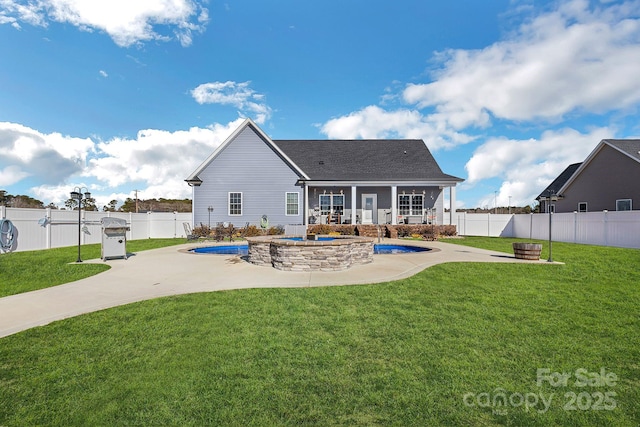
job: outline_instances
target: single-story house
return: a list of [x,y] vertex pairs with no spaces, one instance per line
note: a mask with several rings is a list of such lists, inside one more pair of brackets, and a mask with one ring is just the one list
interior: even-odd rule
[[[618,211],[633,210],[635,201],[635,209],[640,209],[640,139],[605,139],[600,142],[584,162],[571,165],[556,178],[536,199],[540,201],[541,212],[573,212],[604,211],[602,210]],[[550,200],[549,194],[556,196]]]
[[423,140],[272,140],[251,119],[247,119],[185,180],[193,189],[193,224],[214,225],[224,221],[241,227],[246,224],[261,225],[305,225],[317,223],[351,224],[444,223],[444,188],[450,188],[450,205],[455,207],[455,187],[462,179],[443,173]]

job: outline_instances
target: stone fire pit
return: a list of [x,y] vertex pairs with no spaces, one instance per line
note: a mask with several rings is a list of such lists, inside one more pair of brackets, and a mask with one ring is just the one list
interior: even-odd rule
[[249,252],[248,259],[253,264],[273,267],[280,270],[291,271],[339,271],[347,269],[356,264],[366,264],[373,261],[374,239],[360,236],[317,236],[317,240],[308,240],[299,236],[260,236],[258,237],[248,237]]

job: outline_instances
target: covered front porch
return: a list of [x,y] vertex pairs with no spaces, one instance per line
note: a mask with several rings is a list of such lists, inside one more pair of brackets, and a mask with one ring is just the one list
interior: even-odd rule
[[449,188],[449,200],[450,212],[455,212],[455,184],[438,182],[386,183],[369,183],[305,182],[301,184],[304,190],[304,211],[305,225],[324,224],[441,224],[445,222],[444,213],[444,189]]

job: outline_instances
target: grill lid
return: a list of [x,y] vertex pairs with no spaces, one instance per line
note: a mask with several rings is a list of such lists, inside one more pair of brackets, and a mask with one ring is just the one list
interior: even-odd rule
[[104,217],[101,219],[102,227],[103,229],[114,228],[126,228],[128,229],[125,219],[109,217]]

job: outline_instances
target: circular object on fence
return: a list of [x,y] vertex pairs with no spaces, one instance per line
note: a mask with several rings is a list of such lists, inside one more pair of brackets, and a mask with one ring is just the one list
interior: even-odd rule
[[542,244],[532,243],[512,243],[514,254],[516,259],[533,260],[539,260],[542,248]]

